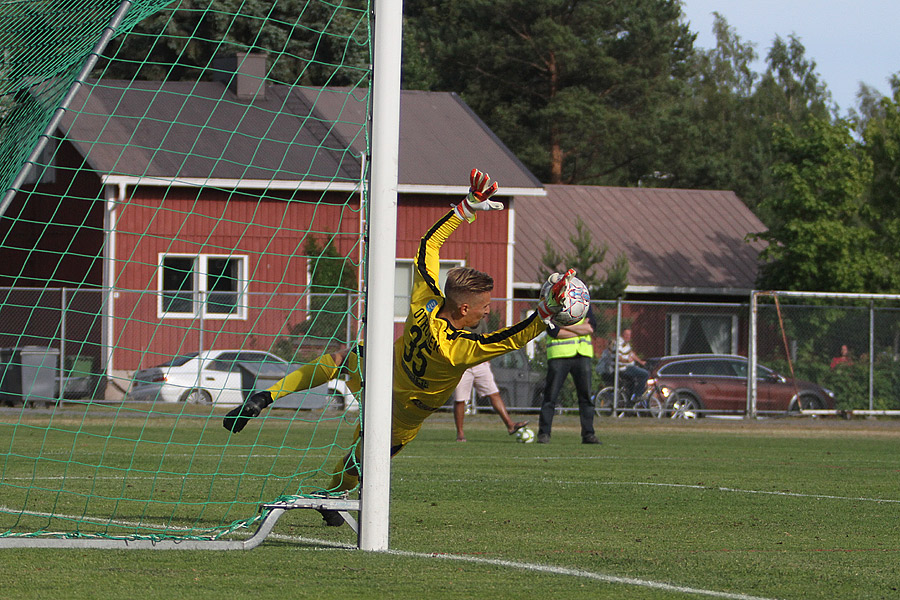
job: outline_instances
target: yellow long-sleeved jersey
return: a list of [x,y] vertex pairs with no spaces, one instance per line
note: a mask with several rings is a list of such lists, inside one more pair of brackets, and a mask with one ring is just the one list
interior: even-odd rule
[[446,319],[436,317],[445,300],[438,283],[439,263],[439,251],[443,243],[462,221],[451,210],[422,237],[415,261],[415,271],[409,314],[406,320],[402,337],[397,340],[394,347],[392,444],[405,444],[414,438],[426,418],[446,403],[465,371],[470,367],[522,347],[547,328],[535,312],[519,323],[486,335],[476,334],[453,326]]

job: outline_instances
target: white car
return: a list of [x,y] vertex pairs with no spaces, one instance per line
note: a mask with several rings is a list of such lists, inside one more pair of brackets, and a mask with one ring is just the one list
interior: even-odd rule
[[[213,404],[224,406],[234,406],[242,404],[247,394],[270,386],[300,365],[293,365],[271,353],[251,350],[209,350],[178,356],[163,364],[135,372],[126,399],[132,401]],[[336,379],[310,390],[299,391],[280,398],[273,406],[285,408],[323,408],[336,401],[346,409],[357,408],[356,400],[344,381]]]

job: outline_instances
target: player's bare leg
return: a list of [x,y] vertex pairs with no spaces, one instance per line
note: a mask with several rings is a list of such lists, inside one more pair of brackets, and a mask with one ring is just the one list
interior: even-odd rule
[[500,417],[507,429],[509,434],[513,434],[520,429],[526,427],[529,421],[517,422],[513,422],[507,411],[506,407],[499,393],[494,393],[489,396],[493,409]]
[[466,440],[463,429],[464,417],[466,410],[466,403],[455,401],[454,404],[454,417],[457,434],[456,442],[465,442]]

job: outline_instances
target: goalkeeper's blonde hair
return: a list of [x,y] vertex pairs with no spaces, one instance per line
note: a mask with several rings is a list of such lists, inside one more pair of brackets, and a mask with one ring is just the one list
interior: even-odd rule
[[466,300],[470,295],[493,291],[494,285],[492,277],[488,274],[469,267],[457,267],[448,271],[445,286],[445,296],[449,299],[458,304]]

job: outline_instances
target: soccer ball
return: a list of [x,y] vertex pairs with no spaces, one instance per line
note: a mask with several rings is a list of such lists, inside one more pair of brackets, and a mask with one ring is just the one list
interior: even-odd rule
[[515,432],[515,437],[517,442],[522,443],[531,443],[534,441],[535,437],[533,430],[524,427]]
[[590,307],[590,296],[587,286],[578,278],[572,276],[567,285],[560,312],[553,316],[552,319],[556,324],[564,326],[573,325],[582,320],[587,314]]

